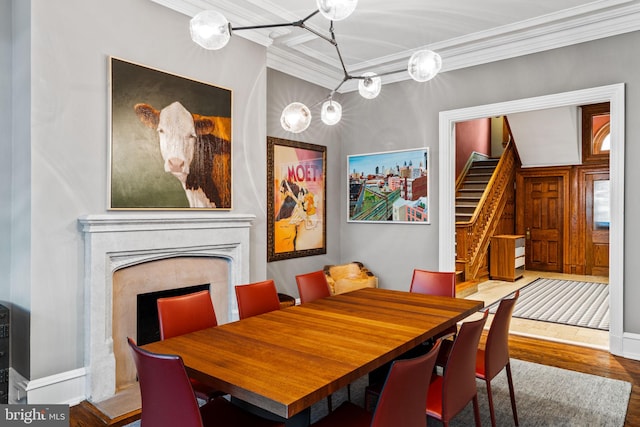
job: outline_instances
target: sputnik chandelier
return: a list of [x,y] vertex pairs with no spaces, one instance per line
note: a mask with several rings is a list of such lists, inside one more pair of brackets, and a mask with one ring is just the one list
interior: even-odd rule
[[[356,8],[357,0],[316,0],[317,10],[300,20],[292,22],[251,26],[233,27],[221,13],[213,10],[204,10],[192,18],[190,22],[190,29],[192,40],[207,50],[217,50],[223,48],[228,42],[233,31],[250,30],[290,26],[301,28],[310,32],[333,45],[341,64],[344,76],[341,82],[324,98],[312,106],[312,108],[322,103],[321,112],[321,120],[328,125],[335,125],[340,121],[342,114],[342,106],[332,98],[335,94],[346,81],[354,79],[358,79],[358,90],[361,96],[367,99],[374,99],[381,91],[382,81],[380,77],[407,71],[412,79],[419,82],[425,82],[433,78],[440,71],[442,64],[440,55],[430,50],[417,50],[409,59],[407,68],[378,74],[371,72],[366,72],[361,75],[353,75],[348,72],[343,60],[334,32],[333,23],[347,18]],[[292,102],[282,111],[281,124],[284,129],[293,133],[300,133],[307,129],[311,121],[311,113],[309,107],[300,102]],[[330,21],[329,36],[308,27],[305,22],[319,13]]]

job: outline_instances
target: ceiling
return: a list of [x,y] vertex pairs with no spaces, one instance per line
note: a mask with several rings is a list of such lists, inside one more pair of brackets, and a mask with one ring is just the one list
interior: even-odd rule
[[[436,51],[442,56],[444,72],[633,31],[640,30],[640,0],[404,0],[360,0],[354,13],[346,19],[334,23],[334,32],[349,75],[359,75],[367,71],[379,73],[406,69],[407,60],[415,50],[426,48]],[[297,27],[282,27],[271,29],[235,31],[234,36],[244,37],[267,47],[267,66],[329,89],[336,88],[344,76],[334,45],[310,32]],[[316,10],[316,1],[310,0],[150,0],[189,16],[193,16],[202,10],[215,9],[224,14],[233,27],[293,22],[305,18]],[[318,13],[304,23],[314,30],[330,37],[328,20]],[[409,79],[405,71],[382,78],[384,83]],[[348,92],[356,89],[357,81],[349,79],[338,92]]]

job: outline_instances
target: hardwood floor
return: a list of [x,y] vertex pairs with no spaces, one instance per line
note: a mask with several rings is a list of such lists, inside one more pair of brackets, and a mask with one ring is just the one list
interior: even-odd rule
[[[510,335],[510,349],[512,358],[518,359],[605,377],[627,381],[633,385],[625,423],[626,427],[640,426],[640,362],[615,356],[606,351],[573,345],[520,336]],[[94,411],[90,403],[84,402],[71,408],[70,413],[70,427],[98,427],[109,426],[118,427],[128,424],[139,417],[139,412],[132,413],[114,420],[109,420]],[[486,332],[480,344],[484,346]]]

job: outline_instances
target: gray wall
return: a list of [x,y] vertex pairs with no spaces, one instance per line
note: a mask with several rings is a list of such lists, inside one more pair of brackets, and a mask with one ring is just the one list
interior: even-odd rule
[[[11,123],[12,117],[11,110],[11,75],[12,53],[11,35],[12,29],[12,15],[11,0],[0,0],[0,113],[0,129],[4,129],[0,134],[0,150],[3,154],[0,158],[0,200],[9,202],[11,197],[11,134],[12,128]],[[10,239],[0,239],[0,302],[9,302],[10,294]],[[0,210],[0,236],[10,236],[10,210],[8,206]]]
[[30,296],[32,289],[31,281],[32,277],[30,251],[32,246],[31,235],[31,208],[30,200],[32,192],[31,161],[32,156],[30,144],[32,119],[31,114],[32,97],[31,82],[32,73],[31,66],[30,46],[32,42],[31,33],[31,3],[13,0],[12,5],[12,44],[11,77],[12,81],[11,100],[11,180],[11,193],[7,208],[10,212],[11,224],[10,245],[10,282],[11,320],[11,362],[13,367],[25,376],[30,375],[30,343],[31,301]]
[[[413,267],[438,268],[438,112],[619,83],[626,83],[626,125],[625,218],[637,218],[640,213],[640,199],[633,184],[640,180],[640,169],[633,165],[640,156],[640,122],[634,118],[640,116],[640,58],[636,52],[640,42],[640,32],[628,34],[461,70],[443,73],[430,82],[422,85],[411,81],[384,86],[379,98],[373,101],[358,99],[358,94],[349,94],[343,114],[350,119],[343,124],[343,155],[416,147],[426,145],[431,149],[430,204],[432,222],[430,226],[402,225],[351,224],[341,221],[341,258],[346,259],[358,258],[368,264],[379,275],[384,288],[407,289]],[[624,271],[624,289],[625,307],[624,328],[626,332],[640,332],[640,318],[633,302],[640,300],[640,272],[628,267]],[[625,265],[633,266],[640,251],[640,224],[633,220],[625,220]],[[345,190],[342,190],[342,206],[344,212]],[[342,179],[346,180],[346,173],[342,167]]]
[[[110,55],[193,79],[233,89],[233,211],[257,215],[252,231],[251,277],[257,280],[266,278],[264,211],[265,207],[266,119],[266,50],[261,46],[235,36],[226,50],[214,52],[204,50],[190,41],[187,17],[147,0],[68,0],[52,2],[48,0],[13,1],[14,8],[31,9],[25,30],[32,40],[25,45],[19,34],[12,43],[27,52],[32,64],[14,60],[14,110],[21,113],[21,122],[14,134],[14,189],[12,235],[13,266],[11,289],[12,297],[26,315],[16,326],[22,328],[21,343],[14,352],[13,365],[22,375],[36,379],[84,366],[84,337],[83,242],[76,219],[86,214],[104,214],[107,210],[109,140],[109,83],[108,64]],[[24,99],[32,101],[24,110]]]
[[[279,290],[297,298],[298,294],[294,275],[322,269],[326,265],[340,262],[340,251],[341,239],[338,233],[340,222],[344,218],[339,209],[338,197],[341,193],[341,155],[342,147],[340,126],[325,126],[320,119],[320,105],[312,106],[327,96],[329,90],[292,77],[274,70],[269,69],[267,73],[267,135],[283,139],[322,145],[326,147],[327,171],[326,184],[327,198],[326,240],[327,254],[323,255],[296,258],[268,263],[268,277],[274,279]],[[296,134],[285,131],[280,124],[281,111],[290,103],[296,101],[302,102],[311,108],[312,119],[310,127],[304,132]]]

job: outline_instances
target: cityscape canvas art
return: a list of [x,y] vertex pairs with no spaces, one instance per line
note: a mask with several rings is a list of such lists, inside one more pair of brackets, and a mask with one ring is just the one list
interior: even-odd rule
[[413,149],[374,153],[348,156],[348,221],[353,222],[410,223],[429,224],[429,184],[428,173],[429,155],[428,148]]

